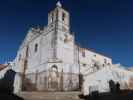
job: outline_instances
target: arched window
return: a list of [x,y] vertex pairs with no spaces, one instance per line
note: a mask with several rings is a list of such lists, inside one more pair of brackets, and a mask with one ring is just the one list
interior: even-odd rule
[[65,18],[66,16],[64,12],[62,14],[62,21],[65,21]]
[[93,56],[96,57],[96,55]]
[[52,71],[58,71],[58,69],[56,65],[53,65],[51,68]]
[[38,44],[36,42],[34,50],[36,53],[38,50]]
[[54,20],[54,13],[52,13],[51,16],[51,24]]

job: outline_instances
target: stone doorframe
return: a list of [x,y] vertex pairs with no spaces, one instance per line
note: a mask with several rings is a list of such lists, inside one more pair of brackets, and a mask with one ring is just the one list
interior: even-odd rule
[[60,77],[59,79],[59,74],[57,65],[52,65],[49,70],[49,74],[48,78],[49,76],[48,81],[48,87],[50,91],[58,91],[59,89],[59,81]]

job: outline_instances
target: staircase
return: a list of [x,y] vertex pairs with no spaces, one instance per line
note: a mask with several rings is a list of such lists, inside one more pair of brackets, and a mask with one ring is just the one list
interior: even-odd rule
[[83,100],[78,97],[78,95],[82,93],[81,92],[77,92],[73,91],[75,92],[22,92],[18,95],[23,98],[25,99],[23,100]]

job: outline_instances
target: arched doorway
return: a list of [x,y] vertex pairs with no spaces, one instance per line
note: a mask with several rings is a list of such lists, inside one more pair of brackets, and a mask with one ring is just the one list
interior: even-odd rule
[[49,89],[53,91],[57,91],[58,90],[58,86],[59,82],[58,84],[59,77],[58,68],[56,65],[52,65],[54,66],[51,66],[50,70],[48,71],[50,71],[49,74]]

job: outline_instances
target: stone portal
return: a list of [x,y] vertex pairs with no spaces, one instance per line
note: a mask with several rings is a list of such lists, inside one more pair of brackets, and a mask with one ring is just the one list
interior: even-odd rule
[[50,68],[49,73],[49,90],[54,91],[55,91],[59,90],[59,86],[58,88],[59,84],[59,76],[58,67],[55,65],[54,65]]

